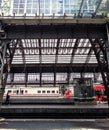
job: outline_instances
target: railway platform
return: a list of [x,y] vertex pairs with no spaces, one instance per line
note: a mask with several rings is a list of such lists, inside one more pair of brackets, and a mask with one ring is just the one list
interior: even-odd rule
[[[23,97],[13,96],[15,97],[11,97],[10,100],[10,104],[13,105],[21,105],[28,104],[26,105],[32,104],[36,104],[34,105],[39,104],[62,104],[60,105],[65,104],[69,104],[74,105],[74,99],[72,98],[69,99],[61,97],[31,97],[29,96]],[[5,105],[5,100],[6,100],[4,97],[2,104]]]
[[45,105],[41,104],[35,105],[2,105],[1,113],[0,116],[6,118],[58,118],[67,119],[65,118],[75,119],[75,118],[79,119],[83,118],[81,119],[104,119],[109,118],[109,105],[108,107],[107,103],[100,103],[102,104],[92,105],[63,105],[59,104],[55,105],[55,104],[50,105],[52,104]]

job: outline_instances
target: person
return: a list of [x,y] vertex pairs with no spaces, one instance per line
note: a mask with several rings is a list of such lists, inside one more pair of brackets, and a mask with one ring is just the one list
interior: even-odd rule
[[6,97],[6,102],[4,103],[9,104],[10,98],[9,92],[7,92]]
[[65,96],[66,98],[70,98],[70,95],[71,91],[72,90],[68,89]]
[[100,92],[97,93],[99,103],[98,101],[99,104],[101,100],[100,97],[101,97]]

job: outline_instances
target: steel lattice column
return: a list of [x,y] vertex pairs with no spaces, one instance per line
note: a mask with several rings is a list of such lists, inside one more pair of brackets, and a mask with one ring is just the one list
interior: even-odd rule
[[106,88],[106,92],[108,100],[108,106],[109,104],[109,87],[108,87],[109,85],[109,25],[106,25],[107,33],[107,38],[105,44],[106,49],[107,63],[107,84],[108,86],[104,87]]
[[[12,41],[5,40],[1,40],[0,43],[1,41],[0,46],[0,63],[1,61],[0,68],[0,107],[1,109],[1,105],[4,92],[7,80],[8,74],[10,72],[12,60],[14,55],[15,50],[17,43],[16,42],[12,42],[12,46],[10,46],[11,42]],[[4,72],[5,69],[5,74]]]
[[97,45],[98,47],[99,44],[97,39],[94,40],[90,39],[89,40],[92,46],[92,48],[95,54],[98,64],[99,68],[101,72],[102,77],[105,87],[107,85],[106,78],[104,71],[104,67],[105,67],[101,60],[101,58],[98,50],[96,46]]
[[[92,48],[95,54],[98,64],[99,68],[101,72],[102,77],[104,86],[105,86],[106,95],[107,95],[109,101],[109,98],[109,91],[107,78],[107,74],[109,71],[109,70],[105,65],[104,63],[106,62],[108,65],[108,58],[109,60],[108,55],[106,60],[105,58],[105,52],[103,52],[103,47],[101,46],[100,48],[102,49],[98,50],[96,46],[99,46],[100,43],[98,41],[100,40],[96,39],[95,40],[89,39],[92,46]],[[103,60],[101,60],[101,58],[100,51],[101,51],[103,58]],[[109,54],[109,51],[107,51],[108,47],[107,49],[107,45],[106,48],[107,54]],[[106,75],[104,71],[104,70],[106,69]],[[108,101],[108,106],[109,104],[109,103]]]
[[0,45],[0,63],[1,61],[0,66],[0,107],[1,109],[2,100],[4,92],[4,88],[3,81],[4,77],[3,76],[3,70],[5,63],[5,59],[6,53],[7,43],[6,45],[4,41],[0,41],[1,42]]

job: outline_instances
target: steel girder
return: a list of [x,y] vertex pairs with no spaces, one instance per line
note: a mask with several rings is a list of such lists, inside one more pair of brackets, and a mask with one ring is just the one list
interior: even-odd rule
[[[61,73],[61,72],[64,73],[66,72],[69,73],[67,72],[72,73],[77,73],[81,72],[84,64],[82,63],[74,63],[70,65],[71,64],[65,64],[61,63],[63,64],[59,63],[61,64],[58,63],[56,66],[53,64],[46,64],[42,65],[38,64],[26,64],[26,69],[27,73],[40,73],[40,68],[41,70],[41,72],[44,73],[53,73],[54,71],[54,66],[56,70],[56,72]],[[23,64],[19,64],[15,65],[17,64],[12,64],[11,67],[10,73],[22,73],[24,70],[24,66]],[[97,64],[95,63],[91,63],[87,66],[86,64],[85,72],[88,73],[94,72],[96,69],[96,72],[100,72],[100,70]],[[5,69],[4,72],[5,74]],[[106,71],[105,69],[104,72]],[[103,63],[102,65],[104,65]]]
[[81,17],[81,11],[84,1],[85,0],[82,0],[80,6],[78,14],[78,17]]
[[99,0],[97,3],[97,5],[93,16],[95,17],[97,13],[101,3],[102,3],[102,0]]
[[[53,83],[52,81],[48,82],[50,81],[44,81],[44,84],[42,81],[43,84],[41,85],[51,85],[52,87]],[[39,86],[39,82],[28,82],[27,86],[28,85],[32,85]],[[13,82],[13,85],[25,85],[25,82],[21,82],[19,83],[17,82]],[[55,83],[55,85],[68,85],[68,83],[64,82],[59,82],[61,83],[57,82],[59,83]],[[11,85],[11,83],[7,83],[7,85]]]
[[71,38],[80,39],[84,38],[82,39],[93,38],[91,39],[99,38],[106,39],[106,34],[107,34],[106,30],[105,25],[91,25],[93,24],[85,25],[87,24],[76,25],[72,24],[74,25],[67,24],[69,25],[30,25],[32,26],[26,25],[8,25],[4,27],[4,29],[6,33],[6,38],[9,39],[45,39],[43,38],[48,39],[64,39]]

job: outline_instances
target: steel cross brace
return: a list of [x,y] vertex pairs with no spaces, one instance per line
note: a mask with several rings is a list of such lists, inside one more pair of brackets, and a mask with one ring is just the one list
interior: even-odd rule
[[98,45],[96,38],[95,40],[89,39],[90,42],[92,46],[92,48],[95,54],[99,67],[99,68],[101,72],[102,77],[104,85],[106,86],[107,85],[106,78],[104,71],[104,65],[103,65],[101,60],[100,59],[100,54],[99,54],[97,49],[96,46],[97,45]]

